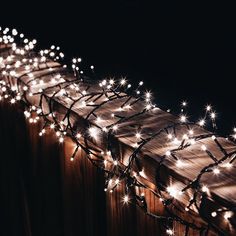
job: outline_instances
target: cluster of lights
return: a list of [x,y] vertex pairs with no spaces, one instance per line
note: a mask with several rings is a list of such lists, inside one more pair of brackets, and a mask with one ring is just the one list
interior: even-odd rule
[[[129,159],[128,165],[123,169],[123,164],[112,150],[103,151],[99,154],[93,150],[89,143],[96,143],[103,138],[107,137],[108,148],[112,145],[110,137],[114,136],[118,132],[121,123],[155,109],[155,104],[152,103],[152,95],[150,91],[142,92],[143,81],[139,82],[136,88],[132,89],[126,78],[122,78],[118,81],[111,79],[104,79],[99,82],[96,95],[89,90],[89,86],[86,86],[87,81],[83,76],[84,73],[81,66],[82,58],[74,58],[72,61],[72,70],[74,74],[74,79],[67,80],[63,73],[67,66],[55,66],[55,73],[53,68],[46,65],[52,61],[58,61],[64,58],[64,54],[60,51],[60,47],[52,46],[49,49],[41,50],[38,54],[34,53],[33,56],[29,56],[28,52],[34,49],[37,41],[25,38],[23,34],[19,34],[15,29],[11,31],[7,28],[3,30],[0,27],[0,43],[3,43],[7,48],[11,42],[12,55],[0,57],[1,73],[4,79],[10,76],[18,82],[13,85],[3,80],[0,81],[0,100],[8,100],[12,105],[21,100],[25,102],[27,108],[24,112],[26,119],[31,123],[37,123],[42,117],[45,123],[39,133],[40,137],[46,134],[48,129],[55,132],[59,143],[63,143],[66,136],[70,136],[77,145],[70,159],[73,162],[79,149],[83,149],[91,162],[100,168],[104,169],[107,174],[106,182],[104,190],[111,193],[119,186],[122,181],[125,183],[125,188],[129,190],[133,186],[141,186],[138,177],[146,178],[144,170],[141,166],[137,172],[132,172],[132,167],[134,160],[138,161],[137,155],[147,143],[164,133],[167,137],[168,150],[164,151],[161,166],[166,158],[171,158],[175,161],[175,165],[177,169],[185,168],[185,161],[177,156],[178,151],[182,150],[198,143],[204,138],[210,138],[219,145],[216,135],[208,134],[204,136],[200,135],[195,135],[194,128],[201,126],[205,126],[207,122],[207,117],[211,120],[213,128],[215,127],[216,114],[210,105],[206,106],[206,113],[203,119],[194,124],[188,121],[186,114],[184,114],[188,102],[185,101],[181,103],[182,108],[179,120],[176,124],[164,128],[156,133],[150,135],[143,133],[140,128],[134,133],[135,143],[133,144],[134,150]],[[205,194],[209,195],[210,191],[209,187],[201,182],[202,175],[211,171],[214,175],[218,175],[223,171],[231,169],[236,158],[233,154],[224,156],[221,160],[216,160],[206,145],[202,144],[200,149],[213,159],[214,164],[200,173],[195,180],[191,181],[184,188],[180,189],[173,185],[168,186],[157,194],[164,205],[168,210],[167,202],[171,199],[179,199],[188,189],[192,189],[194,193],[185,209],[188,212],[194,204]],[[85,131],[75,130],[70,121],[70,116],[75,105],[78,105],[80,109],[84,110],[93,107],[86,117],[87,121],[95,120],[89,125]],[[126,100],[111,113],[112,124],[108,124],[101,115],[97,115],[96,111],[115,99],[122,99]],[[71,102],[67,113],[63,120],[57,118],[56,112],[53,109],[51,100],[61,97],[66,101]],[[198,230],[202,229],[180,218],[172,217],[166,217],[167,226],[166,233],[169,235],[174,235],[174,230],[169,226],[171,222],[176,221]],[[31,103],[28,98],[39,94],[41,102],[46,97],[47,92],[51,92],[51,97],[47,97],[49,106],[49,111],[45,112],[42,103],[36,105]],[[34,72],[40,69],[40,64],[45,64],[51,77],[50,81],[45,81],[42,77],[36,76]],[[149,213],[145,203],[146,201],[144,191],[143,193],[132,196],[143,210]],[[233,211],[226,209],[221,209],[211,213],[211,217],[215,217],[224,211],[224,219],[227,220],[233,216]],[[134,114],[133,109],[134,104],[141,100],[143,105],[142,110]],[[29,79],[26,84],[19,73],[19,68],[24,68]],[[122,199],[123,204],[127,204],[131,202],[131,195],[128,190]],[[187,126],[188,129],[186,133],[178,135],[174,129],[178,127]],[[236,128],[232,137],[236,139]],[[15,43],[17,36],[19,39],[19,44]],[[94,66],[90,66],[90,70],[94,71]],[[149,187],[141,185],[143,189]],[[222,152],[224,147],[220,147]]]

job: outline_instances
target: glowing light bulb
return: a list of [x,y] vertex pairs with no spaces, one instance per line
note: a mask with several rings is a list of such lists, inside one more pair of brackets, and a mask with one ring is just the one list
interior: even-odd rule
[[233,213],[231,211],[227,211],[226,213],[225,211],[224,218],[227,220],[232,217]]
[[199,121],[199,125],[202,126],[206,125],[205,124],[205,120],[203,119]]
[[232,163],[228,162],[229,163],[225,163],[223,166],[226,168],[230,169],[232,167]]
[[12,103],[10,104],[14,104],[16,101],[13,97],[10,102]]
[[62,137],[60,137],[59,140],[60,143],[63,143],[64,142],[64,138]]
[[115,131],[119,128],[117,127],[119,126],[115,125],[111,128]]
[[212,119],[215,119],[216,117],[216,115],[213,111],[210,116],[211,116]]
[[182,106],[187,106],[187,102],[185,101],[183,101],[182,104]]
[[211,136],[212,140],[215,140],[217,138],[215,137],[217,136],[213,135]]
[[207,186],[203,186],[202,188],[202,192],[209,192],[209,188]]
[[127,195],[126,194],[123,198],[123,202],[127,204],[129,201],[129,196]]
[[176,161],[176,166],[180,168],[183,167],[184,164],[183,161],[179,160]]
[[192,135],[194,134],[194,131],[193,130],[189,130],[189,134]]
[[112,163],[116,166],[118,165],[118,162],[116,160]]
[[168,186],[170,187],[167,187],[166,191],[167,189],[167,191],[170,195],[171,196],[175,198],[176,197],[178,193],[177,189],[173,186]]
[[120,83],[121,85],[125,85],[126,81],[125,79],[121,79]]
[[141,134],[139,132],[135,134],[136,138],[139,139],[141,138]]
[[145,96],[146,94],[146,98],[150,98],[151,97],[151,93],[150,92],[146,92]]
[[215,211],[211,213],[212,218],[213,217],[216,217],[217,215],[217,213]]
[[172,153],[168,150],[168,152],[167,150],[165,154],[167,155],[165,156],[170,156],[171,154]]
[[166,232],[168,235],[174,235],[174,234],[173,230],[169,229],[167,229]]
[[220,171],[218,168],[214,168],[213,171],[213,173],[217,175],[218,173],[219,175]]
[[112,86],[114,84],[114,80],[112,79],[110,79],[109,82]]
[[210,111],[212,109],[210,105],[207,105],[206,108],[207,111]]
[[182,122],[186,122],[187,119],[186,116],[182,115],[180,118],[181,123]]
[[147,110],[150,110],[151,109],[151,105],[149,104],[147,104],[146,107]]
[[89,133],[92,138],[97,139],[98,138],[99,130],[95,127],[90,127],[89,129]]

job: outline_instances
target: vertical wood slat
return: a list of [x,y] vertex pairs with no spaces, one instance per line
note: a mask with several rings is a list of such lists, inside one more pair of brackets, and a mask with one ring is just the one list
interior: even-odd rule
[[[13,149],[9,153],[9,157],[16,157],[10,164],[12,165],[5,166],[7,171],[22,171],[22,180],[25,187],[19,190],[25,197],[25,201],[16,201],[19,195],[11,195],[11,199],[4,198],[4,202],[10,203],[15,205],[14,210],[8,203],[8,209],[10,214],[9,218],[4,219],[7,225],[19,225],[19,227],[11,228],[8,227],[10,234],[2,235],[30,235],[31,231],[33,236],[62,235],[71,236],[78,235],[102,235],[106,236],[131,235],[137,236],[146,235],[165,235],[165,230],[161,226],[161,222],[146,215],[135,204],[124,205],[121,201],[124,194],[121,186],[111,194],[103,192],[104,182],[103,173],[90,163],[83,152],[79,152],[73,162],[70,161],[70,156],[73,152],[74,146],[73,142],[67,137],[64,144],[59,144],[54,134],[47,130],[47,134],[43,137],[39,137],[40,124],[25,126],[25,121],[22,114],[20,116],[13,106],[10,111],[4,108],[0,113],[5,113],[6,117],[1,115],[1,135],[4,134],[5,141],[3,144]],[[147,202],[152,212],[158,212],[163,213],[163,209],[159,199],[152,194],[149,190],[145,190]],[[5,183],[4,187],[12,188],[18,184],[17,178],[11,179],[5,179]],[[175,236],[183,235],[184,227],[177,223],[174,224]],[[24,205],[28,207],[29,213],[27,224],[24,223],[27,218]],[[11,140],[7,131],[10,131],[15,140]],[[196,235],[196,231],[190,230],[191,235]],[[2,164],[5,164],[4,160],[5,156],[1,158]],[[23,155],[17,155],[17,150],[21,152]],[[24,225],[24,229],[18,229]],[[29,130],[24,130],[27,126]],[[17,215],[14,214],[18,211]]]

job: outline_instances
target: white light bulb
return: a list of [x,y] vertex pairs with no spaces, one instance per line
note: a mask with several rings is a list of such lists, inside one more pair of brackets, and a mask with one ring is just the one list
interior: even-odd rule
[[217,213],[215,211],[211,213],[212,218],[213,217],[216,217],[217,215]]
[[167,229],[166,232],[168,235],[174,235],[174,234],[173,230],[169,229]]
[[176,197],[178,193],[177,189],[173,186],[168,186],[170,187],[167,187],[166,191],[167,189],[167,191],[170,195],[171,196],[175,198]]
[[98,128],[94,127],[90,127],[89,129],[89,133],[92,138],[97,139],[98,137],[99,132]]
[[211,110],[211,106],[209,105],[207,105],[206,108],[207,111],[210,111]]
[[165,154],[167,155],[165,156],[170,156],[171,154],[172,153],[168,150],[168,152],[167,150]]
[[209,190],[207,186],[203,186],[202,188],[202,192],[209,192]]
[[121,85],[124,85],[126,82],[125,78],[124,80],[123,78],[120,82]]
[[232,217],[233,213],[231,211],[227,211],[226,213],[225,211],[224,218],[227,220]]
[[187,119],[186,116],[182,115],[180,118],[181,123],[182,122],[186,122]]
[[123,198],[123,202],[126,203],[130,202],[129,201],[129,196],[127,195],[126,194]]
[[184,164],[183,161],[179,160],[176,161],[176,166],[180,168],[183,167]]
[[218,168],[214,168],[213,171],[213,173],[217,175],[218,173],[219,175],[220,171]]
[[202,126],[206,125],[205,124],[205,120],[203,119],[199,121],[199,125]]
[[225,163],[223,166],[226,168],[230,169],[232,167],[232,163],[228,162],[229,163]]
[[211,118],[214,119],[216,118],[216,115],[213,111],[211,114]]
[[59,140],[60,143],[63,143],[64,142],[64,138],[62,137],[60,137]]

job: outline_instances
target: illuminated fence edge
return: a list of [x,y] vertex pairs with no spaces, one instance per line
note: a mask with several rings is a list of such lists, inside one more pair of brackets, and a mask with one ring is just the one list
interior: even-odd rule
[[[87,158],[96,166],[104,170],[106,179],[104,190],[112,193],[122,181],[125,186],[125,194],[121,200],[125,203],[135,203],[149,215],[162,221],[168,235],[174,235],[173,222],[177,221],[186,226],[185,235],[188,235],[188,229],[192,228],[206,234],[214,224],[214,218],[222,219],[229,225],[234,217],[235,207],[233,203],[229,206],[221,206],[210,212],[207,218],[201,212],[202,201],[208,198],[214,201],[214,192],[207,183],[207,175],[218,176],[225,172],[232,174],[234,167],[234,162],[236,158],[236,146],[233,141],[218,136],[214,133],[202,129],[209,117],[213,127],[215,126],[215,114],[210,106],[206,106],[206,114],[203,120],[195,123],[189,122],[183,111],[179,118],[161,110],[154,105],[151,92],[142,92],[143,81],[139,82],[135,89],[124,77],[117,81],[113,79],[103,79],[99,82],[89,79],[81,68],[81,58],[73,59],[71,68],[66,65],[62,65],[62,60],[64,56],[59,47],[53,46],[49,49],[39,51],[35,51],[36,40],[28,40],[23,34],[19,34],[17,30],[5,28],[0,30],[0,48],[1,52],[0,61],[1,70],[0,93],[0,99],[8,101],[13,104],[20,100],[25,106],[24,114],[30,123],[37,123],[40,118],[44,119],[44,124],[39,134],[41,137],[47,133],[47,129],[54,130],[59,142],[64,142],[64,137],[69,136],[76,144],[75,148],[70,160],[73,161],[78,150],[82,149],[87,154]],[[160,200],[168,213],[167,216],[155,214],[149,210],[143,190],[150,187],[144,181],[147,176],[141,162],[143,155],[149,155],[151,151],[158,163],[155,182],[157,189],[154,193]],[[169,184],[162,178],[161,169],[166,166],[173,169],[177,178],[184,169],[191,169],[187,157],[192,151],[206,159],[205,165],[198,165],[197,174],[192,178],[186,177],[185,181],[175,181],[179,184]],[[198,225],[183,218],[173,213],[171,209],[178,201],[182,202],[182,198],[187,198],[184,209],[188,215],[193,211],[198,213],[205,223]],[[125,159],[121,160],[114,144],[116,140],[126,143],[129,147],[129,153]],[[152,124],[156,124],[154,129],[149,123],[142,122],[146,120],[152,120]],[[78,120],[82,119],[83,125],[78,125]],[[94,65],[89,68],[94,71]],[[60,105],[64,106],[63,112]],[[193,161],[193,166],[198,164]],[[223,178],[229,178],[226,174]],[[183,107],[187,106],[184,101]]]

